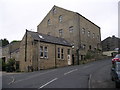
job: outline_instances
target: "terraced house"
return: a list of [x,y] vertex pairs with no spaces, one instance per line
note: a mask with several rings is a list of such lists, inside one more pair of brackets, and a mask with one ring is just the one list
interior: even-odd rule
[[72,56],[71,58],[72,50],[72,46],[69,42],[62,38],[56,37],[49,35],[44,34],[36,32],[28,31],[26,31],[26,33],[23,38],[21,42],[20,49],[19,59],[20,63],[20,70],[23,71],[39,70],[44,69],[59,67],[67,66],[72,64],[72,58],[71,60]]
[[71,42],[74,48],[73,49],[72,56],[73,64],[79,64],[79,61],[84,59],[85,56],[88,51],[89,50],[94,51],[98,49],[100,50],[101,48],[101,38],[100,27],[95,24],[80,14],[76,12],[71,11],[61,8],[57,6],[54,6],[48,13],[42,21],[37,27],[37,32],[53,36],[63,38],[68,41]]

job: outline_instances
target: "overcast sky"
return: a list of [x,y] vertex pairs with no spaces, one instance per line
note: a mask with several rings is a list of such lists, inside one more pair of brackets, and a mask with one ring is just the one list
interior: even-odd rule
[[118,1],[120,0],[0,0],[0,39],[7,38],[10,42],[13,40],[21,40],[23,36],[25,33],[25,29],[31,30],[33,31],[37,31],[37,26],[43,19],[46,15],[51,9],[54,5],[76,12],[80,13],[81,14],[94,23],[98,25],[101,29],[101,38],[102,40],[108,37],[113,35],[118,36]]

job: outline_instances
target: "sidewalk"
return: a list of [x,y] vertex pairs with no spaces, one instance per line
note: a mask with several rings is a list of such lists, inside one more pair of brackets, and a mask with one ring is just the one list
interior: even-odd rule
[[22,74],[20,73],[14,72],[10,72],[0,71],[0,76],[7,75],[18,74]]

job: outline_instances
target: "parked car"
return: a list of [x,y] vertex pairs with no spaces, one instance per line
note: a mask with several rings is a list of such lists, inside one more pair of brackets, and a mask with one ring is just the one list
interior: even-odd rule
[[112,60],[112,64],[115,64],[113,63],[117,61],[120,62],[120,54],[117,54]]
[[111,77],[112,81],[115,81],[116,88],[120,88],[120,62],[114,62],[114,64],[111,69]]

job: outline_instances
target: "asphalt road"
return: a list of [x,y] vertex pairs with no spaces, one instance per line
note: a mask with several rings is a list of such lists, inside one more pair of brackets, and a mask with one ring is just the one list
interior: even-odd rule
[[45,88],[115,88],[115,85],[113,81],[111,81],[110,73],[111,65],[111,59],[107,59],[105,60],[101,60],[85,64],[72,66],[65,67],[53,69],[37,71],[27,73],[11,74],[4,74],[2,80],[3,78],[3,84],[2,82],[3,88],[38,88],[36,89]]

